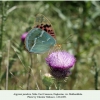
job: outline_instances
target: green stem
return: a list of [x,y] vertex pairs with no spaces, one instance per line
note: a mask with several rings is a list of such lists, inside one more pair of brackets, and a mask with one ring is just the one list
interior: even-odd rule
[[98,90],[98,71],[96,70],[95,74],[94,78],[95,76],[95,90]]
[[49,88],[50,87],[46,86],[46,90],[49,90]]
[[[1,24],[0,29],[1,27],[0,32],[0,75],[1,77],[1,72],[2,60],[2,45],[3,39],[4,27],[5,15],[5,2],[3,1],[1,2],[0,3],[1,8],[0,6],[1,12],[0,10],[1,14]],[[0,76],[0,80],[1,82],[1,78]]]
[[[11,60],[9,62],[9,71],[11,69],[15,61]],[[13,56],[11,57],[14,59],[16,59],[18,56],[16,52],[15,52]],[[4,72],[1,77],[1,82],[2,80],[2,79],[6,77],[6,72]],[[18,49],[21,51],[19,52],[23,51],[19,48],[22,47],[23,44],[21,43],[20,43]],[[25,70],[26,72],[26,69]]]
[[94,61],[95,74],[94,76],[95,84],[95,90],[98,90],[98,74],[99,74],[96,62],[95,63],[95,59],[93,59]]
[[30,54],[31,62],[28,74],[27,85],[27,90],[29,90],[29,82],[31,75],[32,63],[32,54]]
[[60,90],[61,84],[61,82],[59,81],[57,81],[57,90]]
[[10,47],[10,41],[8,41],[7,48],[8,50],[7,59],[6,72],[6,85],[5,89],[8,90],[8,84],[9,72],[9,59]]

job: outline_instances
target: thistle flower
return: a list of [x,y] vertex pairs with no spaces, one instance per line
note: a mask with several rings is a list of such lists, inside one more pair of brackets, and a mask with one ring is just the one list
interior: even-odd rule
[[64,78],[69,76],[70,72],[70,67],[71,69],[74,65],[76,61],[75,57],[67,52],[65,51],[58,51],[51,53],[46,59],[46,61],[49,66],[50,67],[52,76],[54,76],[54,77],[59,79],[60,78]]
[[25,39],[28,33],[29,32],[26,32],[22,34],[21,36],[21,40],[23,43]]

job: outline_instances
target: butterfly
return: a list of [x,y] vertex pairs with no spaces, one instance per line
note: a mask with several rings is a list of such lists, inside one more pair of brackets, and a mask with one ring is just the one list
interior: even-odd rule
[[35,21],[34,28],[29,31],[25,39],[25,46],[28,52],[33,53],[38,53],[36,54],[41,53],[43,53],[49,50],[50,49],[56,44],[55,33],[52,27],[51,28],[51,23],[50,23],[48,19],[47,21],[47,18],[41,14],[38,14],[35,19]]

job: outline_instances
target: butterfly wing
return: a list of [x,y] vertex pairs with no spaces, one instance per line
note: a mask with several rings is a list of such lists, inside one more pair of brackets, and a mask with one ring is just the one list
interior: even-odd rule
[[29,31],[25,39],[25,46],[28,51],[30,51],[30,50],[34,43],[34,39],[38,37],[39,37],[40,33],[36,30],[38,29],[33,29]]
[[52,47],[55,45],[56,41],[54,38],[45,31],[40,29],[41,28],[35,28],[31,30],[28,34],[25,40],[25,44],[26,48],[29,52],[40,53],[46,52],[47,51]]
[[35,18],[34,26],[35,28],[39,28],[45,31],[49,34],[54,38],[55,38],[55,33],[53,28],[50,22],[44,15],[40,14],[38,14]]

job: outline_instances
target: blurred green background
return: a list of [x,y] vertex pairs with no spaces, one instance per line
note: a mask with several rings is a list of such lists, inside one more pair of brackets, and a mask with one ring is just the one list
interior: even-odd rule
[[[75,66],[72,70],[72,75],[68,78],[67,82],[62,82],[61,85],[61,89],[68,90],[68,89],[77,90],[95,90],[100,89],[100,76],[99,72],[100,66],[100,2],[98,1],[81,1],[83,2],[77,1],[6,1],[4,2],[0,1],[0,88],[1,90],[5,89],[7,79],[6,67],[9,66],[8,83],[8,89],[11,90],[18,90],[22,89],[26,90],[27,88],[27,82],[28,72],[30,68],[30,56],[29,54],[25,49],[23,44],[21,44],[21,35],[25,32],[27,31],[34,26],[34,16],[40,13],[47,17],[50,22],[51,22],[56,34],[56,39],[58,44],[61,44],[63,50],[65,50],[75,55],[77,61]],[[31,70],[30,78],[29,83],[29,89],[33,90],[38,89],[42,90],[46,89],[45,84],[43,84],[42,78],[45,73],[49,73],[48,67],[45,61],[45,56],[46,58],[48,53],[44,53],[46,54],[36,55],[38,54],[33,54],[33,66]],[[51,89],[55,90],[55,86],[54,83],[51,87]]]

